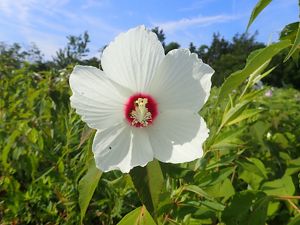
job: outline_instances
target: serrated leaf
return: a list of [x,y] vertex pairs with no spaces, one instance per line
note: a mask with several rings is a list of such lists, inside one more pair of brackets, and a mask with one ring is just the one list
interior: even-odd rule
[[164,178],[158,161],[156,160],[155,160],[151,162],[145,167],[136,167],[131,170],[130,173],[131,178],[140,198],[141,202],[145,205],[147,209],[156,220],[156,213],[159,201],[159,197],[161,193],[163,188]]
[[259,14],[272,0],[259,0],[255,6],[250,17],[247,27],[247,30]]
[[153,219],[150,214],[147,210],[145,206],[140,206],[142,207],[137,208],[126,215],[123,218],[117,225],[156,225],[155,221]]
[[81,224],[82,222],[89,204],[92,197],[100,179],[102,173],[97,167],[96,169],[95,160],[92,158],[89,165],[87,172],[82,178],[79,182],[78,188],[79,194],[79,202],[81,217]]
[[289,40],[285,40],[274,44],[272,44],[266,47],[253,56],[251,60],[247,63],[244,69],[237,71],[233,73],[226,79],[221,87],[218,98],[217,104],[225,98],[227,97],[230,92],[238,87],[244,80],[250,76],[252,76],[255,74],[260,74],[267,66],[272,58],[278,53],[290,45],[290,41]]

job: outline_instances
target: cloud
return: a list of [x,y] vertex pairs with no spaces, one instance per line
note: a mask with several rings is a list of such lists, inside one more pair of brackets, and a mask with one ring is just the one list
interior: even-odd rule
[[191,4],[186,7],[181,8],[177,11],[183,12],[187,12],[201,9],[202,8],[208,4],[210,4],[215,1],[217,0],[199,0],[197,1],[192,2],[192,4]]
[[83,4],[81,6],[82,10],[83,9],[95,8],[100,7],[108,3],[108,1],[106,0],[85,0]]
[[162,23],[154,23],[153,25],[159,27],[165,31],[171,33],[176,31],[177,30],[183,30],[192,26],[208,26],[217,23],[222,23],[230,21],[237,19],[237,16],[225,15],[216,15],[214,16],[199,16],[191,18],[184,18],[177,20],[164,22]]
[[[97,43],[95,46],[92,42],[89,47],[91,50],[98,49],[116,34],[120,32],[120,30],[109,24],[104,20],[89,14],[89,11],[82,11],[80,7],[77,8],[70,4],[71,0],[20,0],[16,1],[8,0],[0,0],[0,24],[1,24],[9,28],[1,35],[2,39],[8,40],[13,35],[18,42],[28,42],[26,44],[33,42],[41,49],[47,59],[51,58],[59,48],[61,48],[67,43],[66,36],[69,35],[77,35],[85,30],[90,30],[93,38],[97,38]],[[89,5],[93,4],[99,6],[99,2],[92,0],[82,0]],[[108,0],[104,0],[100,3],[104,3]],[[12,35],[13,29],[16,29]]]

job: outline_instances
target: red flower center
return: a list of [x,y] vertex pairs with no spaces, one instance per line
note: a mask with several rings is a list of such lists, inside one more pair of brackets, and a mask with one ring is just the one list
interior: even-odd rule
[[141,127],[146,127],[151,124],[152,124],[158,114],[157,106],[157,102],[154,99],[154,98],[149,95],[141,93],[136,93],[138,94],[133,95],[129,98],[125,104],[124,110],[126,119],[129,123],[129,124],[133,126],[143,128]]

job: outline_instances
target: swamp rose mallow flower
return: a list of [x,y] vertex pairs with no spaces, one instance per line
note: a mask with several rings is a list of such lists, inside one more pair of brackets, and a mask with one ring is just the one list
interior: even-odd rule
[[97,167],[103,171],[118,169],[124,172],[129,172],[134,166],[144,166],[155,158],[161,162],[179,163],[191,161],[201,157],[203,153],[202,145],[208,136],[209,131],[204,120],[199,116],[198,112],[208,98],[211,86],[211,76],[215,71],[199,59],[197,55],[185,49],[172,50],[165,56],[163,48],[156,35],[152,32],[146,30],[144,26],[139,26],[119,35],[116,39],[105,48],[101,60],[103,71],[94,67],[86,66],[76,66],[70,76],[70,84],[73,94],[70,99],[71,105],[88,125],[97,130],[92,147]]

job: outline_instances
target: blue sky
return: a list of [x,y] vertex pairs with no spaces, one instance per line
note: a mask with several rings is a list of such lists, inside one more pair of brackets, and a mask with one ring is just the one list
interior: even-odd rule
[[[244,32],[252,10],[258,0],[143,0],[36,0],[0,0],[0,40],[9,43],[18,42],[27,47],[32,41],[41,49],[46,58],[50,58],[59,48],[63,48],[67,41],[65,36],[82,34],[86,29],[90,33],[91,42],[89,47],[91,51],[90,56],[99,56],[98,50],[111,41],[119,33],[143,23],[147,28],[158,26],[164,30],[167,38],[166,42],[175,41],[186,48],[191,41],[198,46],[202,44],[209,44],[213,33],[218,32],[229,40],[234,34]],[[258,30],[257,40],[267,43],[277,40],[278,34],[285,24],[299,20],[298,15],[298,0],[273,0],[269,6],[257,19],[251,28],[250,33]]]

